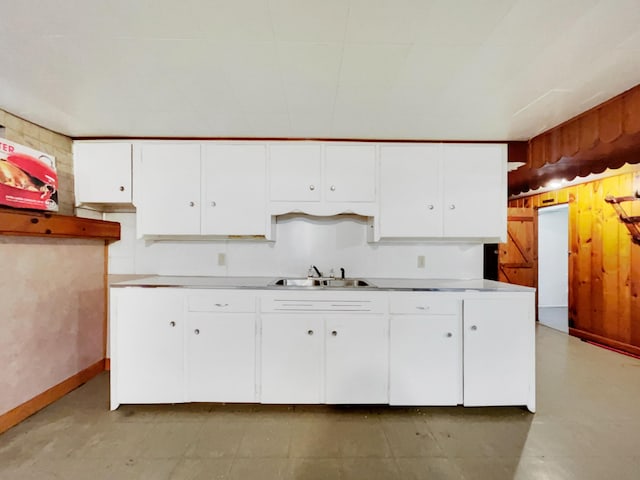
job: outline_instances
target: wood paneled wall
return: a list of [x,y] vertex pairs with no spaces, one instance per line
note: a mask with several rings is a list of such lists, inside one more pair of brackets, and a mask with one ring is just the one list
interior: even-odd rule
[[[626,196],[640,190],[640,171],[639,171],[510,201],[509,207],[532,207],[536,208],[565,203],[569,203],[569,306],[570,334],[601,343],[636,354],[640,354],[640,245],[633,244],[628,230],[619,220],[612,206],[603,201],[607,195]],[[640,216],[640,201],[623,203],[623,207],[631,215]]]

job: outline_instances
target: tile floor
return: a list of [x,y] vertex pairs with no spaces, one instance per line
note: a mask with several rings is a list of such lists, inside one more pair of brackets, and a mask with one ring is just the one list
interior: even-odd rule
[[0,480],[203,479],[274,479],[301,480],[324,479],[530,479],[561,480],[640,479],[640,361],[595,347],[544,326],[537,327],[538,411],[534,416],[521,408],[391,408],[387,407],[357,408],[201,404],[156,406],[123,406],[113,413],[108,410],[108,376],[106,372],[0,436]]

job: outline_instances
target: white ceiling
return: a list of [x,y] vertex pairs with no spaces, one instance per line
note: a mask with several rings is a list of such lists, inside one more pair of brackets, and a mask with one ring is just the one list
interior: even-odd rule
[[97,0],[3,0],[0,21],[0,108],[70,136],[250,137],[513,140],[529,138],[617,94],[640,83],[640,0]]

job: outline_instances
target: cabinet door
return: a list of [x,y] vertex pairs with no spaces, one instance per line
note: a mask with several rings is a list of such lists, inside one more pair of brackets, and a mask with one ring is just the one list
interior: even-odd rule
[[456,405],[461,402],[462,380],[460,320],[458,315],[400,315],[390,317],[390,403],[394,405]]
[[444,194],[445,198],[444,217],[444,235],[450,237],[504,237],[506,233],[506,214],[507,202],[506,179],[506,146],[499,144],[451,144],[444,146]]
[[73,149],[76,192],[76,204],[89,203],[131,203],[132,199],[131,192],[132,147],[131,143],[114,142],[84,143],[74,142]]
[[219,314],[190,312],[188,317],[186,336],[187,362],[186,366],[187,390],[186,397],[188,401],[205,402],[252,402],[256,401],[255,388],[255,314]]
[[118,403],[175,403],[184,401],[184,292],[166,288],[152,289],[130,288],[117,291],[116,313],[116,330],[115,341],[112,345],[112,373],[115,377]]
[[326,404],[388,403],[389,346],[388,339],[388,319],[381,316],[361,315],[346,316],[340,315],[326,316],[326,359],[325,392]]
[[535,391],[535,346],[535,321],[533,313],[533,293],[530,298],[479,298],[467,299],[463,301],[464,327],[464,406],[498,405],[522,405],[529,404]]
[[266,227],[266,149],[265,145],[204,144],[203,149],[203,161],[202,165],[203,179],[202,233],[216,235],[264,235]]
[[438,144],[419,146],[382,146],[380,152],[380,235],[386,237],[417,237],[442,236],[443,211],[441,167],[442,146]]
[[376,189],[375,160],[375,147],[370,145],[327,145],[325,151],[324,174],[324,181],[323,185],[326,201],[331,202],[374,202]]
[[200,202],[201,194],[200,145],[187,143],[177,144],[143,144],[140,165],[141,171],[136,174],[137,182],[136,188],[139,189],[137,211],[140,235],[189,235],[200,234]]
[[261,403],[296,403],[309,404],[321,402],[322,375],[323,369],[323,320],[320,316],[292,314],[288,315],[263,315],[262,320],[261,370]]
[[317,202],[321,199],[321,145],[293,144],[291,145],[270,145],[269,150],[269,165],[270,201],[294,201]]

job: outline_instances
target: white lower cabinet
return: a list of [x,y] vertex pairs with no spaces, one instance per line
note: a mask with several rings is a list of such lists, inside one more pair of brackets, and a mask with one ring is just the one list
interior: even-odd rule
[[111,350],[112,359],[111,366],[111,400],[112,408],[116,408],[119,403],[175,403],[184,401],[184,290],[167,288],[153,289],[125,288],[112,291],[111,302],[112,321]]
[[325,326],[326,355],[325,362],[325,403],[334,404],[365,404],[388,403],[388,371],[389,367],[388,320],[386,316],[378,315],[334,315],[325,317]]
[[206,312],[189,312],[187,319],[186,336],[186,400],[200,402],[256,402],[255,355],[255,313],[238,313],[218,314]]
[[534,299],[533,295],[517,295],[507,296],[490,294],[484,298],[472,298],[464,300],[464,406],[527,405],[530,411],[535,411],[535,332]]
[[321,316],[309,314],[267,314],[262,316],[261,371],[261,403],[290,403],[313,404],[322,402],[323,350],[324,345],[323,338],[324,322]]
[[390,308],[390,404],[395,405],[456,405],[462,403],[462,347],[461,324],[461,300],[457,298],[444,298],[437,294],[396,293],[391,295]]
[[385,316],[373,316],[321,315],[288,313],[284,314],[266,314],[262,316],[261,377],[261,403],[327,403],[331,404],[388,403],[388,322]]

